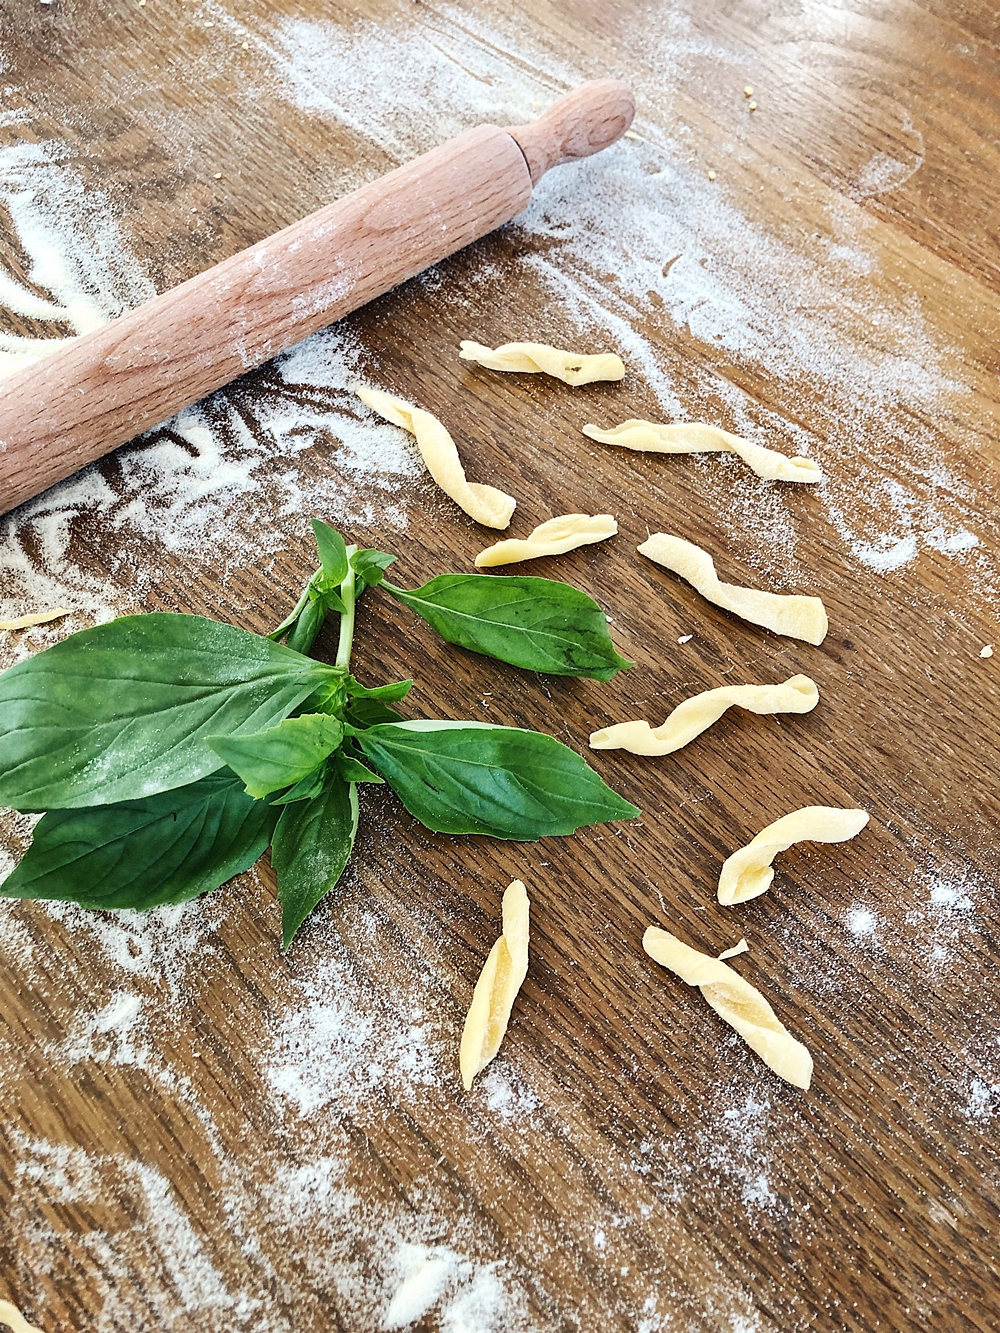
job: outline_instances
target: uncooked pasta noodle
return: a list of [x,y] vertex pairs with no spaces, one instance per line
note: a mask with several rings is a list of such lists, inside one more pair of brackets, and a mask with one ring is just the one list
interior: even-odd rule
[[437,484],[474,520],[491,528],[506,529],[516,505],[514,498],[493,487],[468,482],[452,437],[442,423],[431,414],[399,398],[382,391],[355,386],[353,390],[362,401],[386,420],[412,433],[429,472]]
[[673,972],[689,985],[698,986],[709,1004],[747,1043],[776,1074],[797,1087],[808,1090],[814,1064],[808,1049],[788,1032],[762,994],[723,961],[695,950],[664,930],[650,926],[643,936],[643,948],[650,957]]
[[8,620],[0,620],[0,630],[12,631],[44,624],[71,614],[67,608],[56,608],[51,610],[39,613],[27,614],[17,618]]
[[646,721],[636,720],[613,725],[590,734],[590,747],[595,750],[622,749],[641,756],[663,756],[682,748],[713,724],[731,707],[739,707],[757,714],[806,713],[815,707],[819,698],[817,686],[809,677],[799,674],[778,685],[730,685],[702,692],[685,700],[674,709],[662,725],[654,729]]
[[741,437],[714,426],[702,423],[682,423],[660,424],[638,419],[630,419],[606,431],[591,424],[583,425],[583,433],[595,441],[639,451],[678,454],[709,452],[730,452],[736,454],[760,477],[767,480],[814,483],[822,478],[821,470],[813,460],[802,456],[791,457],[755,444]]
[[625,376],[625,366],[616,354],[577,354],[545,344],[528,342],[505,344],[493,349],[473,341],[463,340],[460,345],[460,358],[494,370],[525,373],[547,373],[574,387],[598,381],[619,381]]
[[831,843],[845,841],[857,835],[869,821],[869,814],[861,809],[848,809],[819,806],[808,806],[795,811],[775,821],[754,837],[751,842],[731,855],[724,863],[719,880],[718,901],[726,906],[747,901],[764,893],[771,885],[774,875],[771,863],[777,854],[802,841],[811,841]]
[[640,553],[684,578],[706,599],[752,623],[786,636],[797,638],[816,645],[822,643],[828,628],[827,614],[821,600],[817,597],[775,594],[721,582],[717,575],[712,557],[696,545],[678,537],[657,532],[637,548]]
[[562,554],[582,546],[602,541],[616,534],[618,529],[615,519],[610,515],[567,514],[550,519],[537,526],[525,539],[506,539],[486,548],[475,557],[476,567],[491,567],[533,559],[544,556]]
[[471,1089],[475,1077],[497,1054],[505,1033],[514,1001],[526,975],[528,963],[529,903],[524,883],[515,879],[504,893],[502,905],[502,934],[491,950],[475,988],[463,1031],[460,1050],[460,1070],[465,1090]]

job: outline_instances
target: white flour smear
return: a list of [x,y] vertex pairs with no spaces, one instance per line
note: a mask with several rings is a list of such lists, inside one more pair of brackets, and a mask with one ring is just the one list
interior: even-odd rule
[[[689,144],[673,144],[640,124],[644,137],[545,176],[520,223],[532,244],[547,242],[544,252],[526,254],[521,265],[548,289],[564,320],[606,335],[640,381],[653,389],[667,418],[706,417],[761,442],[816,455],[828,477],[821,490],[828,515],[855,558],[875,571],[890,572],[912,561],[924,547],[959,557],[981,541],[968,527],[962,488],[945,464],[933,423],[946,405],[950,416],[965,389],[944,367],[950,350],[939,346],[914,297],[879,295],[873,282],[880,265],[871,222],[859,207],[830,198],[827,234],[807,237],[746,216],[690,157]],[[259,47],[272,60],[279,89],[303,111],[335,119],[403,159],[478,121],[528,118],[588,72],[552,60],[524,33],[506,34],[448,8],[435,12],[424,29],[395,34],[392,61],[407,77],[383,79],[385,30],[362,20],[349,28],[285,19]],[[713,462],[700,479],[717,499],[721,522],[777,570],[791,571],[796,538],[786,494]],[[671,69],[690,61],[736,64],[739,54],[705,43],[676,11],[651,35]],[[775,401],[788,403],[788,417],[764,408],[726,376],[732,362],[758,373]],[[679,334],[723,364],[717,371],[670,352]],[[635,330],[638,323],[658,323],[667,346],[655,348]],[[795,424],[804,388],[814,417],[808,430]],[[881,460],[890,454],[906,471],[902,482],[885,476]],[[632,78],[640,95],[662,96],[640,68]],[[510,328],[511,338],[531,332]]]
[[0,218],[5,211],[13,226],[15,248],[24,256],[27,284],[9,272],[0,271],[0,306],[32,320],[65,326],[48,337],[28,338],[0,332],[0,377],[63,345],[67,336],[86,334],[156,293],[130,262],[105,199],[97,192],[86,190],[76,174],[59,161],[69,153],[59,144],[18,142],[0,149]]

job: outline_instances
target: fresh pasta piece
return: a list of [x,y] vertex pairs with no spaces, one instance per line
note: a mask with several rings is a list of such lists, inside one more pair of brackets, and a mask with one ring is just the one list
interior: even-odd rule
[[787,1031],[761,993],[723,961],[697,951],[662,929],[649,927],[643,936],[643,949],[653,960],[670,969],[689,985],[698,986],[710,1006],[732,1026],[775,1073],[795,1086],[806,1090],[810,1086],[813,1064],[809,1050]]
[[736,956],[749,952],[749,946],[744,936],[736,945],[723,951],[717,956],[720,961],[724,961]]
[[490,546],[478,554],[474,562],[478,568],[503,565],[550,555],[562,554],[584,545],[597,543],[617,534],[618,528],[615,519],[610,515],[567,514],[550,519],[535,528],[526,539],[508,539]]
[[0,1300],[0,1324],[5,1325],[13,1333],[42,1333],[35,1325],[30,1325],[18,1309],[11,1303],[5,1300]]
[[817,686],[809,677],[799,674],[780,684],[727,686],[705,691],[685,700],[675,708],[661,726],[653,730],[646,721],[637,720],[613,725],[590,734],[590,748],[597,750],[623,749],[641,756],[664,756],[684,747],[720,718],[731,707],[736,706],[757,714],[806,713],[815,707],[819,698]]
[[56,608],[51,610],[39,613],[27,614],[18,618],[0,621],[0,630],[13,631],[48,623],[73,613],[65,608]]
[[641,554],[676,573],[687,581],[706,599],[748,621],[783,635],[819,645],[827,634],[828,620],[822,601],[817,597],[775,594],[721,582],[718,578],[713,559],[706,551],[683,539],[657,532],[637,548]]
[[460,358],[493,370],[527,373],[546,373],[559,379],[572,386],[580,386],[597,381],[619,381],[625,376],[625,366],[616,354],[576,354],[546,344],[527,342],[505,344],[493,349],[473,341],[463,340],[460,345]]
[[516,499],[490,486],[468,482],[453,440],[444,425],[431,414],[399,398],[382,391],[355,386],[353,390],[362,401],[386,420],[412,433],[425,463],[435,482],[475,521],[494,529],[506,529],[516,505]]
[[726,906],[741,903],[763,894],[771,885],[774,875],[771,863],[776,855],[800,841],[839,842],[852,839],[869,823],[869,815],[865,810],[810,806],[790,813],[771,824],[725,861],[720,876],[717,900]]
[[819,466],[812,460],[803,456],[789,457],[779,452],[754,444],[739,436],[710,425],[701,423],[660,424],[638,419],[630,419],[609,430],[603,430],[592,424],[583,426],[583,433],[595,441],[638,451],[677,454],[708,452],[732,452],[739,456],[758,476],[767,480],[814,483],[823,477]]
[[502,934],[491,950],[475,988],[462,1035],[460,1050],[460,1070],[465,1090],[470,1090],[475,1078],[497,1054],[506,1030],[514,1001],[525,978],[528,966],[529,902],[524,883],[515,879],[504,893],[502,905]]

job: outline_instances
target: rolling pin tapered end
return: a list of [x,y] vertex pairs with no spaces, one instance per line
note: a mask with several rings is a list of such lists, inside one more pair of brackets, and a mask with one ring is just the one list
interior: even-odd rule
[[561,98],[538,119],[530,124],[510,127],[508,131],[518,144],[525,156],[533,185],[553,166],[594,154],[616,142],[630,126],[635,113],[635,100],[630,86],[621,80],[603,79],[587,82]]

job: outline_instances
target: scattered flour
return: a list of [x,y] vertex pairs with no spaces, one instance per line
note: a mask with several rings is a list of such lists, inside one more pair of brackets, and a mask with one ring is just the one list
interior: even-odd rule
[[906,914],[906,922],[915,929],[917,943],[931,973],[938,972],[955,963],[962,948],[970,945],[979,932],[977,917],[977,899],[987,892],[987,886],[968,874],[960,874],[949,878],[934,877],[920,882],[919,889],[921,899],[918,906]]
[[879,919],[875,912],[869,908],[856,904],[849,911],[845,919],[845,923],[849,931],[858,939],[871,939],[875,934],[879,926]]
[[40,1211],[25,1212],[16,1191],[7,1220],[11,1230],[22,1238],[34,1270],[71,1289],[89,1277],[92,1266],[103,1271],[103,1307],[93,1327],[95,1333],[108,1333],[120,1327],[177,1327],[177,1316],[198,1315],[206,1329],[245,1327],[261,1303],[231,1292],[206,1251],[168,1181],[149,1165],[122,1155],[93,1153],[40,1140],[22,1138],[18,1144],[15,1185],[30,1185],[35,1196],[43,1198],[55,1216],[77,1204],[101,1212],[114,1204],[137,1217],[139,1224],[120,1236],[102,1229],[73,1227],[77,1243],[69,1249],[60,1230]]

